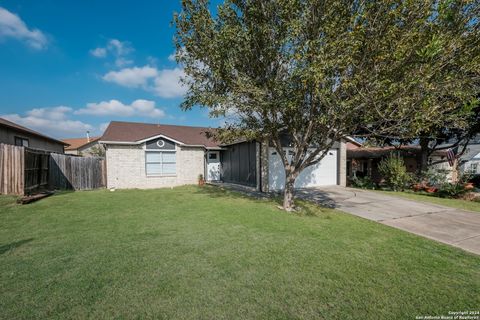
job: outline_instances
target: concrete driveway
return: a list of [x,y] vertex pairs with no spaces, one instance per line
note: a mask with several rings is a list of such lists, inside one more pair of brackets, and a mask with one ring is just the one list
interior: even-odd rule
[[311,188],[298,190],[296,196],[303,199],[310,200],[336,208],[348,213],[400,229],[472,252],[480,255],[480,213],[476,213],[448,207],[389,196],[375,192],[350,188],[334,187],[327,187],[323,188]]

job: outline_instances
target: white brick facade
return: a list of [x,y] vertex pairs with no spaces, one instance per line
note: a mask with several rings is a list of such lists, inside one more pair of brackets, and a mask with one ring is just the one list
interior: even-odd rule
[[204,148],[186,147],[182,147],[176,144],[176,174],[172,176],[147,176],[145,170],[145,154],[144,145],[107,145],[106,157],[107,167],[107,184],[108,188],[117,188],[121,189],[128,188],[137,188],[142,189],[168,187],[190,184],[197,184],[199,174],[204,174]]

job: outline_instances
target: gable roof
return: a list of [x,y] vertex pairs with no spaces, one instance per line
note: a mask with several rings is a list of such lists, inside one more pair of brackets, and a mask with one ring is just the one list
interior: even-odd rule
[[101,143],[112,144],[138,144],[143,142],[147,139],[162,136],[168,139],[169,138],[186,145],[191,146],[203,146],[206,148],[219,148],[219,144],[212,139],[206,137],[206,132],[214,130],[212,128],[185,126],[143,123],[111,121],[101,138]]
[[461,157],[462,161],[469,161],[473,159],[477,159],[479,158],[478,156],[480,153],[480,143],[471,143],[473,144],[468,144],[464,154]]
[[86,138],[79,138],[63,139],[62,141],[70,145],[64,149],[67,151],[72,150],[76,150],[85,146],[91,143],[97,142],[101,137],[92,137],[89,139],[85,137]]
[[17,124],[13,122],[7,120],[3,118],[0,118],[0,126],[8,127],[25,133],[35,135],[44,139],[52,141],[60,144],[67,145],[69,144],[56,139],[55,139],[35,131]]

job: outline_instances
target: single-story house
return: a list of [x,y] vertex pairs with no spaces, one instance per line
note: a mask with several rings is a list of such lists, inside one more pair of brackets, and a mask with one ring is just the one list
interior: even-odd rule
[[480,141],[478,142],[468,144],[464,154],[460,158],[460,164],[459,162],[461,172],[468,172],[475,175],[480,175]]
[[78,138],[62,139],[62,141],[68,144],[65,148],[65,154],[77,155],[86,157],[93,156],[99,156],[99,153],[104,153],[104,147],[99,143],[100,137],[90,137],[88,136],[83,138]]
[[64,147],[69,145],[62,141],[52,138],[28,128],[24,127],[3,118],[0,118],[0,143],[27,147],[34,149],[57,153],[64,153]]
[[[275,149],[266,142],[256,141],[240,141],[229,144],[222,144],[208,137],[206,132],[214,129],[200,127],[124,122],[114,122],[110,123],[99,142],[105,146],[106,150],[107,184],[109,188],[155,188],[197,183],[199,175],[203,175],[207,181],[219,181],[252,187],[264,192],[280,190],[284,187],[285,176],[282,163]],[[296,188],[328,185],[346,185],[346,144],[344,140],[336,143],[321,162],[304,170],[296,181]],[[283,139],[284,150],[288,155],[291,151],[288,139]]]
[[[347,153],[347,178],[350,182],[355,177],[363,177],[367,176],[371,178],[373,182],[378,183],[382,181],[382,176],[379,171],[378,168],[380,161],[388,156],[392,153],[399,153],[403,158],[407,171],[415,174],[418,170],[419,158],[421,155],[419,146],[403,146],[399,147],[393,146],[388,146],[386,147],[362,147],[348,148]],[[456,173],[453,167],[449,165],[445,150],[435,151],[429,159],[429,163],[435,168],[441,170],[445,170],[447,173],[447,178],[450,180],[454,179]]]

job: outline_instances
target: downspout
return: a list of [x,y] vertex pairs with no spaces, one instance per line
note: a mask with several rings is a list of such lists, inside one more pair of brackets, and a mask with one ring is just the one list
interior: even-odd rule
[[203,176],[205,181],[207,181],[207,161],[208,157],[207,155],[208,151],[209,150],[205,149],[204,156],[204,174]]
[[258,171],[259,177],[258,182],[259,180],[259,184],[258,188],[260,192],[263,192],[262,183],[262,143],[257,143],[257,144],[259,147],[259,158],[258,156],[259,167]]

